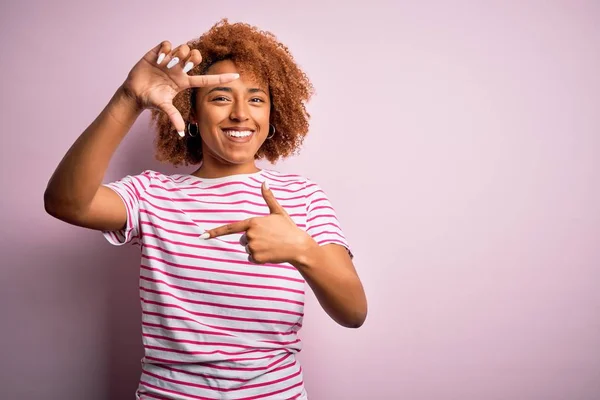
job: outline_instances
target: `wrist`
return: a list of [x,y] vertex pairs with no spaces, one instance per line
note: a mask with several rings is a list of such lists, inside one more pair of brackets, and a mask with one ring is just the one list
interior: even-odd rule
[[117,103],[126,107],[131,111],[137,114],[141,114],[143,112],[144,108],[143,108],[134,92],[129,89],[124,83],[117,90],[115,94],[114,99]]
[[307,233],[303,231],[304,237],[299,246],[294,258],[291,262],[292,265],[298,269],[305,269],[309,268],[315,264],[314,260],[318,259],[321,248],[319,244]]
[[143,111],[135,99],[131,97],[131,96],[123,86],[121,86],[116,91],[108,105],[106,110],[113,120],[122,125],[128,129],[130,128]]

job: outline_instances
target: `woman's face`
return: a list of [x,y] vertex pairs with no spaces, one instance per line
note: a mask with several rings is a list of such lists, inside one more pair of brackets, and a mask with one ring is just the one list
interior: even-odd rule
[[[270,109],[271,105],[267,87],[246,74],[241,74],[240,78],[229,83],[199,88],[196,93],[195,121],[197,121],[203,144],[203,158],[205,163],[214,161],[218,164],[230,165],[234,164],[239,166],[246,164],[254,166],[254,157],[269,133]],[[234,63],[230,60],[224,60],[214,64],[208,69],[207,74],[239,73]]]

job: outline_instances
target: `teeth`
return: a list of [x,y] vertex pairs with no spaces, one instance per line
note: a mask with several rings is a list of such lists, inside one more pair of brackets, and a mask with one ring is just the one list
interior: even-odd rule
[[250,136],[253,133],[250,131],[240,131],[226,130],[228,131],[223,131],[228,135],[234,137],[241,138]]

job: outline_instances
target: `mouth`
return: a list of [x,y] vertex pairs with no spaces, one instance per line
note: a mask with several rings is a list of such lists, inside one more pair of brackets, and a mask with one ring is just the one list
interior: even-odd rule
[[249,141],[252,137],[254,133],[254,129],[243,127],[230,127],[226,128],[221,128],[222,133],[230,140],[234,142],[240,143],[244,143]]

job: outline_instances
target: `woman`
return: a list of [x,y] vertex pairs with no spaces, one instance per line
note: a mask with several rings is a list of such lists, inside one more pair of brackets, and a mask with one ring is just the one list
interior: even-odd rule
[[[305,282],[311,287],[325,311],[340,325],[357,328],[363,324],[367,311],[365,294],[351,259],[351,252],[330,202],[317,184],[300,176],[259,169],[254,160],[265,158],[272,162],[296,152],[308,130],[308,115],[303,105],[312,95],[312,86],[286,48],[271,35],[246,24],[230,24],[224,19],[195,41],[173,48],[168,40],[153,48],[136,64],[104,110],[73,144],[50,179],[44,198],[46,210],[55,217],[72,224],[102,231],[111,244],[139,243],[141,251],[140,282],[144,355],[137,399],[239,399],[243,398],[306,399],[301,367],[294,355],[302,349],[297,334],[302,325]],[[157,129],[157,158],[178,165],[200,165],[194,173],[167,175],[151,170],[105,185],[101,184],[112,155],[137,118],[146,109],[150,109]]]

